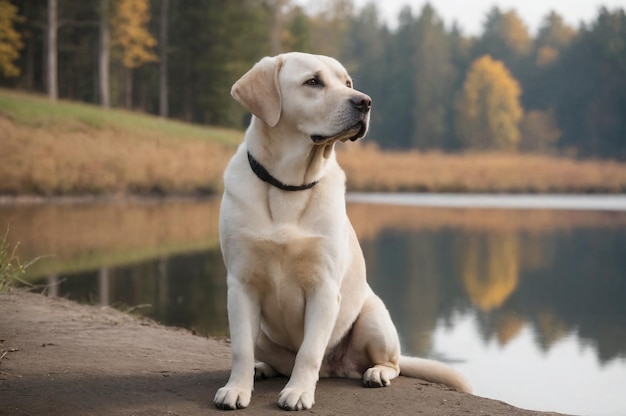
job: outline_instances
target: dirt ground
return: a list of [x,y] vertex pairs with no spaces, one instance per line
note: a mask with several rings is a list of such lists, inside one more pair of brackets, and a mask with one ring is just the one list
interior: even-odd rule
[[[167,328],[146,320],[140,320],[113,309],[81,305],[67,300],[50,298],[20,291],[0,294],[0,415],[202,415],[222,413],[212,405],[214,392],[225,383],[229,373],[230,353],[227,341],[196,336],[185,330]],[[518,409],[505,403],[458,392],[416,379],[398,377],[388,389],[366,389],[357,380],[325,379],[319,381],[314,408],[300,413],[319,415],[449,415],[542,415],[549,414]],[[256,382],[252,403],[248,409],[230,412],[230,414],[265,415],[291,414],[278,408],[275,401],[286,379],[279,378]]]

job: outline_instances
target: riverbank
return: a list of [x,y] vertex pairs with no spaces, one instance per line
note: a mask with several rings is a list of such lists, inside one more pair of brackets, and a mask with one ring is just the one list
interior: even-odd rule
[[[110,308],[80,305],[72,302],[14,290],[0,295],[0,393],[2,400],[0,415],[163,415],[180,414],[188,415],[225,414],[212,406],[214,392],[229,378],[230,353],[227,341],[196,336],[188,331],[160,326],[151,321],[141,320]],[[414,379],[400,377],[386,389],[366,389],[356,380],[326,379],[320,381],[317,391],[315,407],[308,413],[320,415],[402,415],[413,414],[444,415],[491,414],[520,416],[555,414],[522,410],[504,403],[454,391],[444,387]],[[277,409],[275,400],[286,379],[278,378],[256,383],[252,404],[248,410],[239,412],[257,415],[288,414]]]
[[[243,131],[195,125],[117,109],[105,109],[92,105],[63,101],[52,102],[43,97],[0,89],[0,181],[0,195],[45,197],[95,195],[191,196],[220,194],[222,187],[222,172],[243,137]],[[626,163],[600,160],[579,160],[569,157],[532,154],[491,152],[450,154],[438,152],[390,151],[378,148],[372,136],[360,142],[337,145],[339,162],[346,172],[348,190],[366,192],[543,193],[626,193]]]

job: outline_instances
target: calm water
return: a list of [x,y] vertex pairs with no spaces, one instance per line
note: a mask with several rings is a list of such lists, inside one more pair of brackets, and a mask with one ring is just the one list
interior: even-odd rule
[[[444,360],[468,375],[478,395],[502,400],[523,408],[593,415],[626,415],[626,262],[626,213],[623,207],[603,203],[601,198],[585,197],[583,202],[537,202],[542,198],[530,198],[532,206],[517,210],[509,199],[504,210],[469,201],[432,203],[428,197],[391,202],[380,196],[362,203],[357,194],[347,206],[365,254],[370,284],[385,301],[400,332],[405,352]],[[0,229],[10,222],[9,241],[20,241],[19,253],[21,260],[49,254],[29,269],[28,281],[42,286],[49,295],[67,297],[81,301],[111,305],[142,314],[169,325],[184,326],[207,335],[227,335],[225,271],[217,242],[218,200],[197,201],[123,202],[100,204],[0,205]]]

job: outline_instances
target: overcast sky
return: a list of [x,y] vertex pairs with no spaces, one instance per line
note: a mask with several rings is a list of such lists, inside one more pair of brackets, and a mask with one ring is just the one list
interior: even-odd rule
[[[431,0],[430,2],[449,28],[456,19],[464,34],[473,35],[481,33],[486,13],[495,5],[504,11],[514,8],[529,28],[531,34],[535,34],[543,18],[552,10],[562,15],[567,23],[578,29],[580,21],[589,22],[596,18],[598,9],[603,5],[612,10],[618,8],[626,9],[626,0],[605,0],[601,1],[591,0]],[[374,2],[386,22],[395,25],[399,11],[406,4],[410,5],[416,15],[428,0],[375,0]],[[353,0],[355,5],[359,9],[372,0]]]

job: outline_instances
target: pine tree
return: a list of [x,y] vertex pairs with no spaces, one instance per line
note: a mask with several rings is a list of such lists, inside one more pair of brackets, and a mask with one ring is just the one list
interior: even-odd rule
[[566,24],[561,16],[554,12],[552,12],[545,17],[535,41],[536,56],[535,63],[538,66],[544,66],[555,62],[559,57],[562,50],[570,45],[576,33],[574,29]]
[[448,135],[447,116],[447,100],[451,93],[456,77],[455,69],[453,68],[448,35],[442,22],[430,4],[425,4],[416,23],[416,29],[417,35],[411,71],[414,71],[415,83],[415,102],[412,115],[415,121],[415,127],[412,137],[413,147],[425,149],[443,146]]

